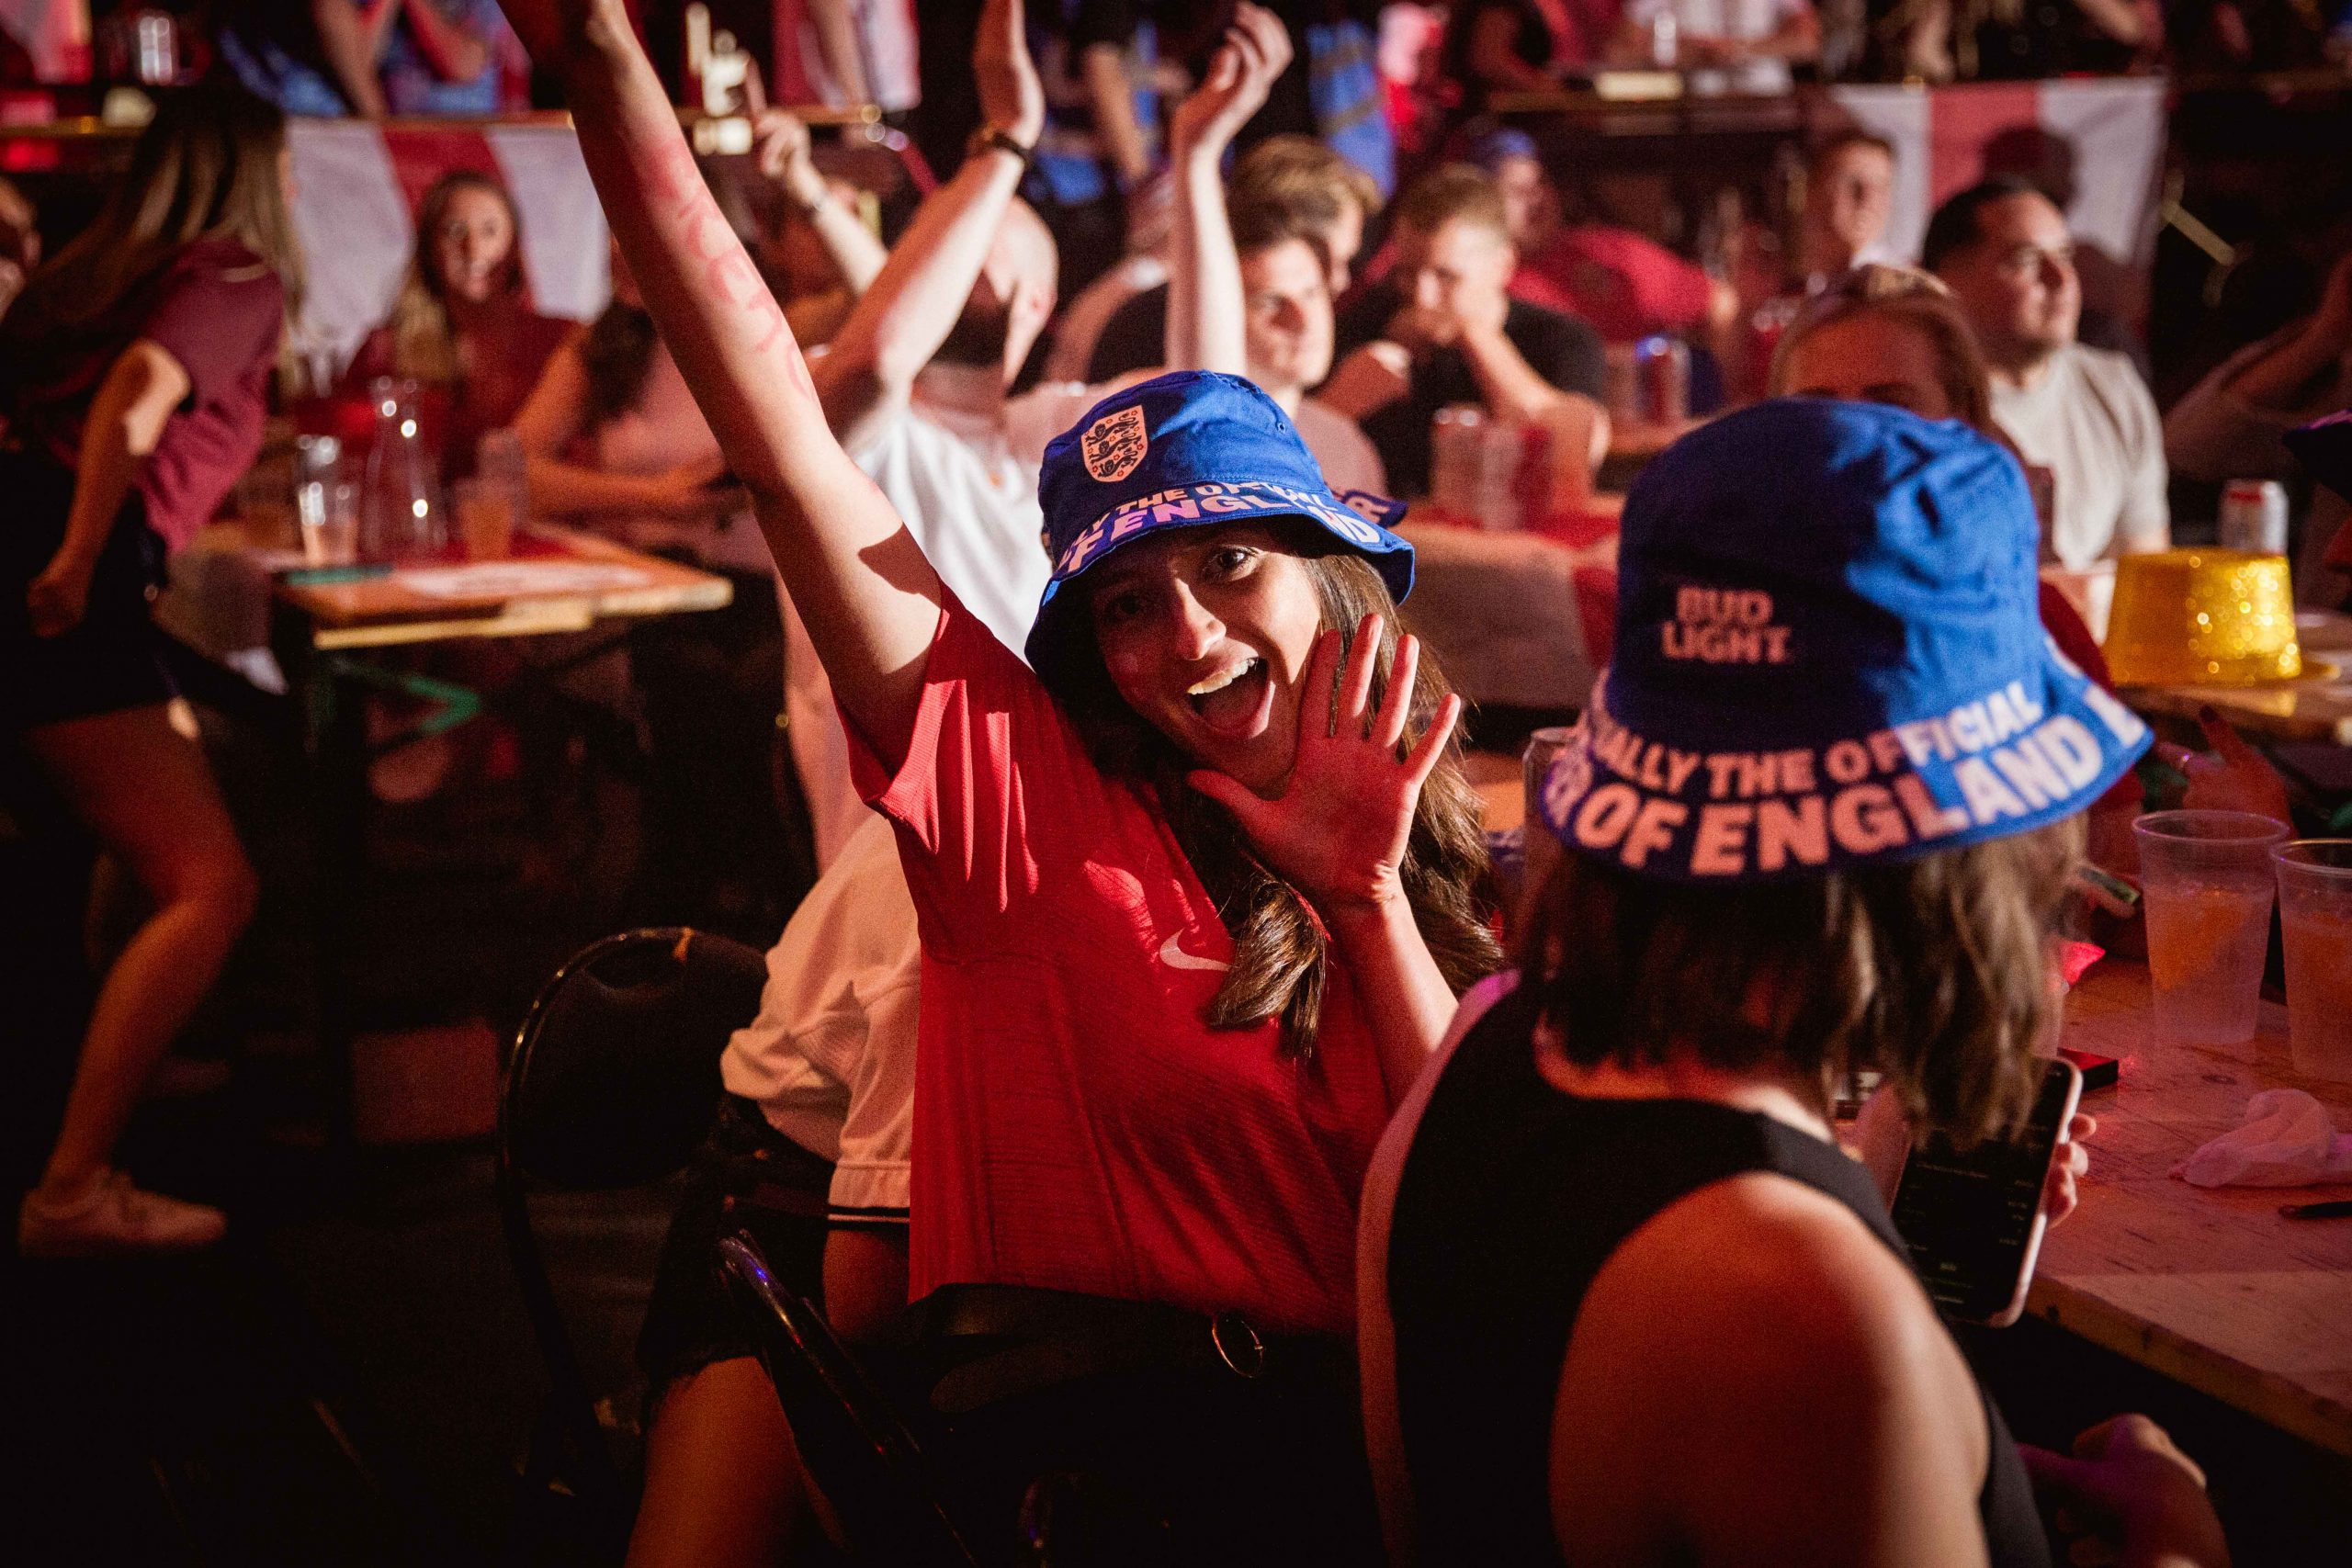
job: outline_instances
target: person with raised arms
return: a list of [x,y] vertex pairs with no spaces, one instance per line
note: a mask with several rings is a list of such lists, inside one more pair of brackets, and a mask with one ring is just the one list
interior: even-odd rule
[[[703,184],[619,0],[506,0],[526,45],[564,85],[588,165],[659,326],[742,483],[833,687],[861,790],[894,824],[923,938],[909,1269],[941,1374],[931,1403],[956,1416],[957,1473],[978,1488],[982,1518],[1008,1529],[1029,1481],[1056,1469],[1088,1472],[1159,1521],[1179,1560],[1237,1562],[1362,1560],[1376,1537],[1352,1392],[1353,1223],[1365,1164],[1392,1109],[1421,1073],[1463,987],[1496,964],[1477,804],[1449,749],[1460,705],[1396,621],[1412,559],[1405,541],[1334,497],[1281,409],[1248,382],[1203,371],[1165,376],[1107,398],[1047,448],[1039,488],[1052,570],[1023,663],[945,589],[912,535],[833,437],[793,336]],[[1012,69],[1023,21],[1017,0],[989,0],[975,60],[985,125],[971,156],[1010,191],[1043,119],[1034,74]]]

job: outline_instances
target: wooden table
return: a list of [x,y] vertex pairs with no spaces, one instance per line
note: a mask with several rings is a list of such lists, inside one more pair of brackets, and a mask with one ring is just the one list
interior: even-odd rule
[[322,651],[479,637],[504,637],[585,630],[600,622],[717,608],[730,603],[733,589],[727,579],[580,532],[536,526],[519,535],[514,560],[410,566],[384,574],[338,581],[331,573],[300,571],[277,573],[275,597],[309,624],[311,645]]
[[2266,1088],[2303,1088],[2329,1105],[2339,1129],[2352,1131],[2352,1085],[2298,1077],[2289,1061],[2285,1008],[2266,1000],[2258,1039],[2240,1052],[2149,1046],[2149,979],[2144,965],[2106,959],[2069,996],[2066,1043],[2125,1059],[2120,1087],[2086,1095],[2083,1108],[2099,1120],[2080,1210],[2047,1236],[2028,1305],[2038,1315],[2320,1448],[2352,1457],[2352,1220],[2296,1222],[2277,1215],[2280,1203],[2352,1197],[2352,1184],[2296,1189],[2195,1188],[2170,1177],[2171,1168],[2199,1145],[2240,1124],[2248,1099]]
[[[573,531],[537,526],[519,533],[511,562],[427,562],[359,575],[301,569],[298,558],[253,547],[229,563],[266,574],[271,585],[269,646],[297,703],[310,772],[315,869],[313,925],[316,1025],[323,1060],[334,1078],[329,1097],[329,1143],[346,1149],[352,1137],[351,1044],[356,1030],[348,976],[365,859],[369,764],[373,758],[427,731],[449,728],[480,710],[481,700],[471,693],[370,662],[368,650],[466,639],[523,637],[616,626],[613,645],[654,617],[726,606],[734,593],[728,579]],[[396,737],[370,743],[367,693],[389,685],[440,701],[440,707]],[[537,673],[543,680],[587,656],[576,653]]]
[[2352,747],[2352,618],[2332,611],[2298,611],[2296,633],[2308,660],[2321,667],[2303,679],[2249,686],[2177,685],[2124,687],[2121,694],[2132,706],[2146,714],[2193,721],[2203,705],[2214,705],[2242,730],[2260,740]]

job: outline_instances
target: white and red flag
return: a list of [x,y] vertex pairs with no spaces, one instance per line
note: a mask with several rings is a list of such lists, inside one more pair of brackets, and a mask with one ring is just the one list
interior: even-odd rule
[[1852,123],[1887,138],[1896,148],[1895,183],[1886,246],[1900,257],[1916,258],[1930,214],[1945,198],[1991,175],[2018,175],[2059,195],[2086,262],[2086,297],[2132,321],[2144,314],[2145,283],[2157,231],[2165,143],[2167,83],[2159,77],[1978,84],[1929,89],[1906,86],[1838,86],[1829,93],[1826,119]]

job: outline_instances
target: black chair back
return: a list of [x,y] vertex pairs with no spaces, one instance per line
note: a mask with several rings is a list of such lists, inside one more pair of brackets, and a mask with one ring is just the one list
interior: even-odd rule
[[916,1568],[969,1568],[978,1562],[942,1499],[926,1456],[897,1411],[872,1383],[817,1309],[774,1277],[753,1238],[741,1232],[720,1239],[720,1256],[744,1321],[750,1326],[804,1463],[835,1514],[859,1561]]
[[766,974],[763,954],[731,939],[679,928],[654,928],[608,937],[575,954],[544,987],[518,1032],[500,1108],[501,1157],[530,1180],[570,1190],[603,1190],[646,1184],[682,1169],[707,1132],[721,1090],[718,1060],[728,1036],[756,1015]]
[[631,1504],[608,1448],[533,1230],[527,1198],[531,1187],[606,1191],[662,1180],[685,1167],[710,1127],[722,1089],[718,1060],[729,1035],[756,1016],[765,975],[763,955],[739,942],[682,928],[655,928],[605,938],[574,955],[540,990],[518,1032],[503,1088],[498,1125],[497,1197],[510,1256],[549,1381],[548,1401],[526,1461],[517,1532],[554,1498],[570,1498],[585,1517],[564,1533],[585,1534],[595,1554],[617,1562],[626,1544]]

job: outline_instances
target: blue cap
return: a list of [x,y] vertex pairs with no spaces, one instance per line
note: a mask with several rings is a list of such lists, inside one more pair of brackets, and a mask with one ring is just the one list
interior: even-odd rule
[[1540,161],[1538,147],[1533,138],[1524,130],[1505,127],[1488,130],[1477,136],[1470,142],[1467,152],[1468,161],[1490,175],[1497,173],[1503,163],[1515,157]]
[[1062,617],[1052,612],[1059,590],[1123,546],[1163,529],[1294,517],[1313,525],[1376,567],[1395,601],[1404,601],[1412,584],[1412,547],[1387,527],[1405,509],[1399,502],[1361,492],[1335,493],[1286,414],[1256,384],[1237,376],[1184,370],[1141,382],[1100,401],[1046,448],[1040,476],[1040,500],[1051,570],[1026,647],[1032,666],[1039,669]]
[[1726,416],[1685,436],[1644,470],[1628,497],[1621,534],[1615,658],[1598,683],[1578,734],[1544,781],[1543,817],[1569,848],[1653,877],[1689,882],[1761,880],[1891,863],[2039,828],[2087,807],[2149,745],[2147,726],[2063,658],[2039,618],[2038,522],[2023,473],[2009,452],[1964,425],[1871,404],[1785,398]]

